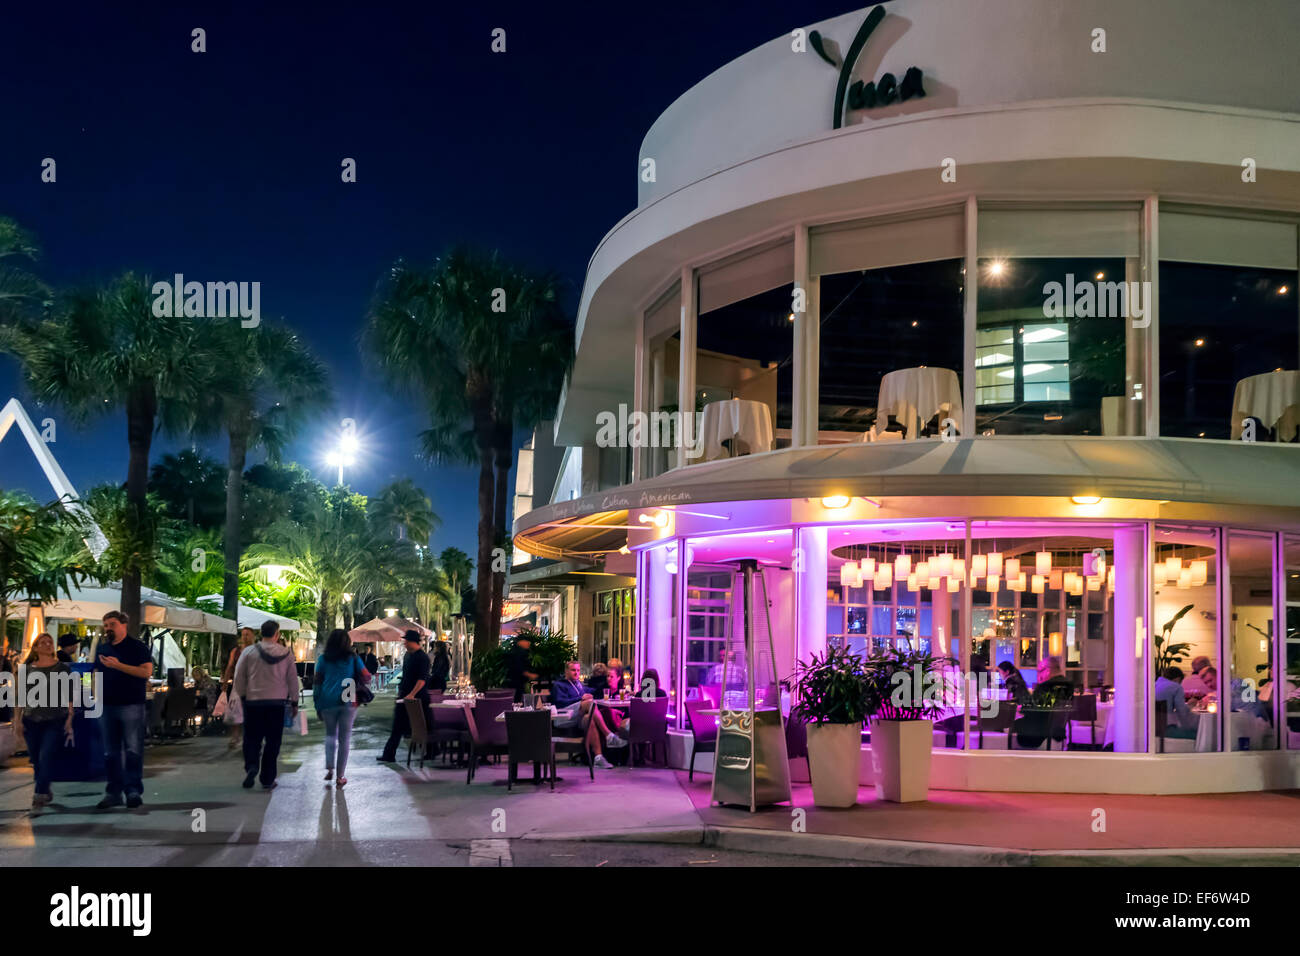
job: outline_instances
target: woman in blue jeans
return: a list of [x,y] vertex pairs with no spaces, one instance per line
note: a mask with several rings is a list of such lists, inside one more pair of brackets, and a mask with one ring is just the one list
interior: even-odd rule
[[350,747],[350,738],[358,704],[358,687],[369,683],[371,676],[353,651],[350,637],[346,631],[336,628],[329,636],[322,653],[316,660],[313,683],[313,698],[318,717],[323,723],[325,731],[326,782],[335,779],[337,788],[342,789],[347,783],[345,773]]
[[20,709],[22,732],[34,771],[35,783],[32,807],[38,809],[52,802],[51,777],[54,757],[65,740],[71,740],[73,732],[73,707],[70,697],[64,706],[60,706],[59,697],[67,697],[71,690],[70,679],[54,676],[70,674],[70,667],[58,659],[53,636],[43,632],[36,639],[26,660],[23,681],[30,696],[37,687],[29,675],[39,674],[44,687],[44,706]]

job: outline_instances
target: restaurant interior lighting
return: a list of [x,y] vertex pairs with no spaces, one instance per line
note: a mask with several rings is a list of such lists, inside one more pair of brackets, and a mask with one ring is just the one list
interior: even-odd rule
[[868,557],[859,563],[861,578],[875,578],[877,564],[874,558]]
[[1197,587],[1201,586],[1206,584],[1208,579],[1208,564],[1206,560],[1195,560],[1190,562],[1191,578],[1191,585]]
[[911,555],[901,554],[894,559],[894,572],[896,577],[900,578],[906,578],[909,574],[911,570]]
[[1076,495],[1071,497],[1071,501],[1077,505],[1094,505],[1100,503],[1102,499],[1100,496],[1092,495]]
[[1087,585],[1087,590],[1092,591],[1098,591],[1101,589],[1104,579],[1102,576],[1091,576],[1086,579]]
[[887,589],[891,587],[893,578],[892,571],[892,566],[886,563],[882,563],[877,566],[875,580],[876,590]]
[[965,559],[961,558],[955,558],[952,565],[951,576],[963,581],[966,579],[966,566]]
[[995,551],[987,554],[987,573],[993,575],[1002,575],[1003,556],[1001,552]]
[[839,510],[847,507],[850,501],[850,497],[843,495],[824,496],[821,500],[823,507],[832,510]]
[[652,524],[661,529],[667,526],[669,519],[668,513],[661,510],[652,514],[642,513],[638,516],[638,520],[642,523]]
[[1182,562],[1180,557],[1172,556],[1165,559],[1165,571],[1167,577],[1177,580],[1182,570]]
[[1020,560],[1017,558],[1007,558],[1004,563],[1004,573],[1008,580],[1019,577],[1020,572]]
[[988,560],[986,555],[982,554],[975,554],[971,560],[971,572],[974,577],[984,577],[988,572]]
[[1192,574],[1190,568],[1185,568],[1177,575],[1177,588],[1182,589],[1187,589],[1192,586],[1191,581]]
[[908,590],[914,592],[918,590],[918,577],[916,572],[911,572],[906,577],[906,582]]
[[918,577],[922,580],[929,580],[930,574],[929,562],[924,560],[915,566],[915,571]]
[[1153,582],[1156,587],[1164,586],[1167,582],[1168,576],[1165,563],[1157,559],[1153,567]]
[[1026,576],[1022,573],[1018,573],[1014,578],[1008,577],[1008,588],[1013,591],[1022,592],[1027,589],[1027,585]]
[[932,568],[936,568],[938,576],[948,576],[952,574],[953,564],[953,555],[949,552],[945,552],[937,557],[932,563]]
[[1057,568],[1053,568],[1048,576],[1048,586],[1054,590],[1062,590],[1064,570]]
[[942,582],[942,577],[932,572],[926,583],[927,587],[932,590],[936,590],[940,589]]
[[949,593],[954,593],[958,592],[964,578],[964,574],[960,577],[956,576],[949,576],[947,580],[947,588]]
[[1035,594],[1040,594],[1044,593],[1045,585],[1045,579],[1043,574],[1033,574],[1031,581],[1031,591]]
[[1060,656],[1063,652],[1063,646],[1062,633],[1054,631],[1049,633],[1048,646],[1049,656]]
[[859,572],[858,566],[855,561],[846,561],[840,568],[840,582],[841,586],[853,586],[851,583],[853,579]]
[[997,592],[1000,588],[1000,575],[995,573],[991,573],[986,576],[986,589],[991,593]]
[[1038,551],[1035,556],[1035,571],[1040,576],[1045,576],[1050,573],[1052,566],[1052,554],[1048,551]]

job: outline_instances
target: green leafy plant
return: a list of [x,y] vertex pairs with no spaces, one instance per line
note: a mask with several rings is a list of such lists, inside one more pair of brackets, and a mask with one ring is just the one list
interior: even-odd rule
[[1185,606],[1161,627],[1161,634],[1154,638],[1155,662],[1155,671],[1158,676],[1167,668],[1181,663],[1185,658],[1191,646],[1190,642],[1171,643],[1172,633],[1175,626],[1195,605],[1190,604]]
[[489,650],[475,655],[472,667],[472,680],[477,688],[503,687],[507,678],[507,662],[514,649],[519,638],[526,637],[532,642],[530,650],[529,669],[538,675],[538,683],[553,681],[563,676],[568,663],[578,658],[577,646],[561,631],[542,630],[532,627],[521,627],[515,636],[505,638]]
[[797,661],[793,677],[796,701],[791,711],[796,718],[807,723],[857,724],[862,722],[868,714],[867,675],[863,659],[843,648],[830,648],[823,657],[815,654],[807,662]]
[[944,670],[957,664],[955,658],[939,657],[909,647],[905,652],[892,646],[866,660],[866,684],[869,712],[879,719],[901,721],[936,719],[944,709],[943,698]]

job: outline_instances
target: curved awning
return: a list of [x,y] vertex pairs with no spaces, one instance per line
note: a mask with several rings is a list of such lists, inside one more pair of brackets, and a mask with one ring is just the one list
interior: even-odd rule
[[515,542],[526,551],[557,557],[575,545],[613,550],[626,542],[627,510],[732,501],[813,498],[836,494],[875,498],[890,497],[1068,496],[1088,494],[1109,498],[1300,508],[1300,445],[1189,439],[1011,436],[952,441],[927,440],[798,448],[686,466],[651,479],[539,508],[520,517],[515,524]]

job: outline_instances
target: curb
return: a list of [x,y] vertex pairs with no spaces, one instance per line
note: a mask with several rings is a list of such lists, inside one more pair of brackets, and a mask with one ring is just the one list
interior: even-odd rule
[[1154,848],[1098,850],[1030,850],[999,847],[886,840],[811,833],[795,833],[751,828],[703,826],[687,828],[659,828],[597,832],[529,833],[522,840],[697,845],[733,851],[809,857],[888,866],[1046,867],[1059,866],[1300,866],[1300,848]]

